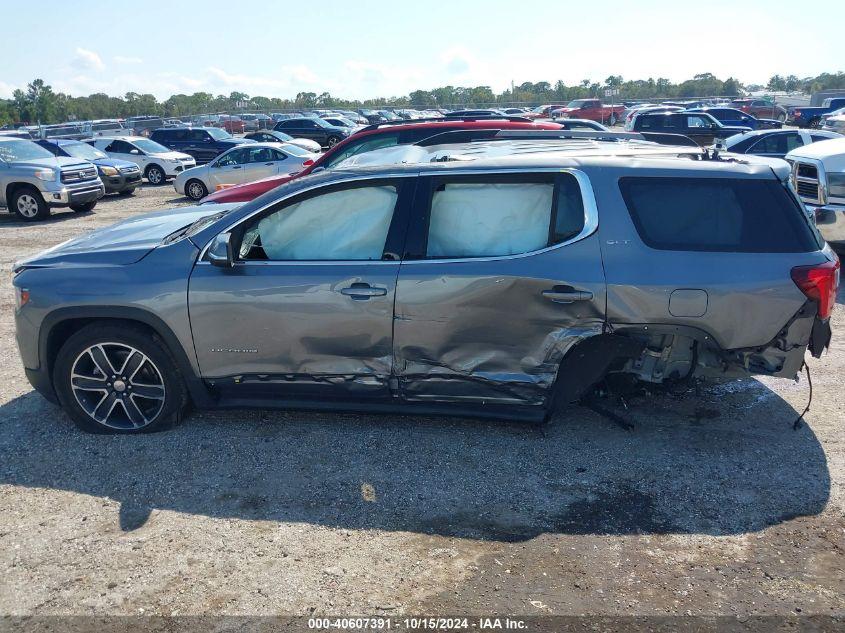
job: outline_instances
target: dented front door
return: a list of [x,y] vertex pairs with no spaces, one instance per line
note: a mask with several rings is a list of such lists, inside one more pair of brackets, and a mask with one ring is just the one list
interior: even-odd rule
[[[396,290],[394,336],[394,368],[402,397],[410,401],[433,401],[544,405],[561,359],[578,341],[601,332],[605,314],[606,290],[596,229],[595,204],[586,177],[569,174],[564,181],[571,191],[575,182],[583,195],[586,219],[577,234],[557,245],[547,245],[534,251],[505,256],[481,257],[433,258],[425,254],[433,194],[441,185],[434,177],[427,188],[419,184],[420,197],[409,239],[409,254],[400,267]],[[483,177],[473,176],[473,182],[483,181]]]

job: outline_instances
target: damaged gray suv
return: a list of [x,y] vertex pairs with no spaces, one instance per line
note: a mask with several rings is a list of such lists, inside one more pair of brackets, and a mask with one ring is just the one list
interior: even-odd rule
[[723,160],[689,148],[582,139],[500,140],[419,148],[414,163],[336,170],[298,179],[242,206],[205,205],[143,216],[79,237],[14,266],[17,339],[28,379],[86,431],[128,433],[159,430],[179,419],[187,407],[269,407],[448,413],[541,421],[559,407],[578,401],[608,375],[625,374],[652,384],[700,376],[729,377],[760,374],[793,378],[802,367],[807,348],[818,357],[830,342],[829,320],[839,280],[839,261],[822,240],[788,183],[789,170],[744,158]]

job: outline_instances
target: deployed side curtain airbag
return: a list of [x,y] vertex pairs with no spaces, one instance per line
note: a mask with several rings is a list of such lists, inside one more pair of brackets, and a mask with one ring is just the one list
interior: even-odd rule
[[390,186],[347,189],[309,198],[262,219],[257,227],[263,249],[270,260],[380,260],[382,255],[393,212],[398,197],[397,188]]
[[427,250],[428,257],[471,257],[512,255],[540,249],[548,244],[554,185],[550,183],[453,183],[433,193]]

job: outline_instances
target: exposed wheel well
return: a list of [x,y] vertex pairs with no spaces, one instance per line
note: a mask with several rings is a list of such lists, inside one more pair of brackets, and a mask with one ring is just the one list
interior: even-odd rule
[[[59,351],[67,339],[84,327],[98,323],[113,325],[119,324],[145,333],[152,336],[159,336],[153,327],[139,321],[122,318],[70,318],[57,323],[49,332],[46,344],[46,358],[48,375],[52,376],[54,364]],[[169,349],[167,342],[162,343]]]
[[11,207],[9,207],[10,201],[12,197],[19,189],[24,188],[34,189],[32,190],[39,191],[36,187],[28,183],[24,182],[14,182],[7,185],[6,190],[5,197],[7,206],[11,211]]

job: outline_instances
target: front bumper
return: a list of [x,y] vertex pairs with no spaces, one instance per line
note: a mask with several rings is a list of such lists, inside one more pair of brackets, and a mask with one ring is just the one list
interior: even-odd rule
[[839,248],[845,247],[845,205],[835,205],[817,206],[807,205],[808,210],[811,211],[815,218],[816,225],[823,238],[832,246]]
[[70,185],[63,185],[49,188],[43,192],[43,196],[46,203],[52,207],[63,207],[78,204],[83,204],[94,201],[105,195],[105,186],[99,178],[96,180]]
[[175,177],[187,170],[197,166],[196,161],[193,160],[189,162],[181,162],[177,164],[173,163],[167,163],[163,165],[167,178]]
[[142,178],[140,170],[136,172],[122,173],[122,172],[115,176],[101,176],[105,189],[105,193],[117,193],[140,186]]

